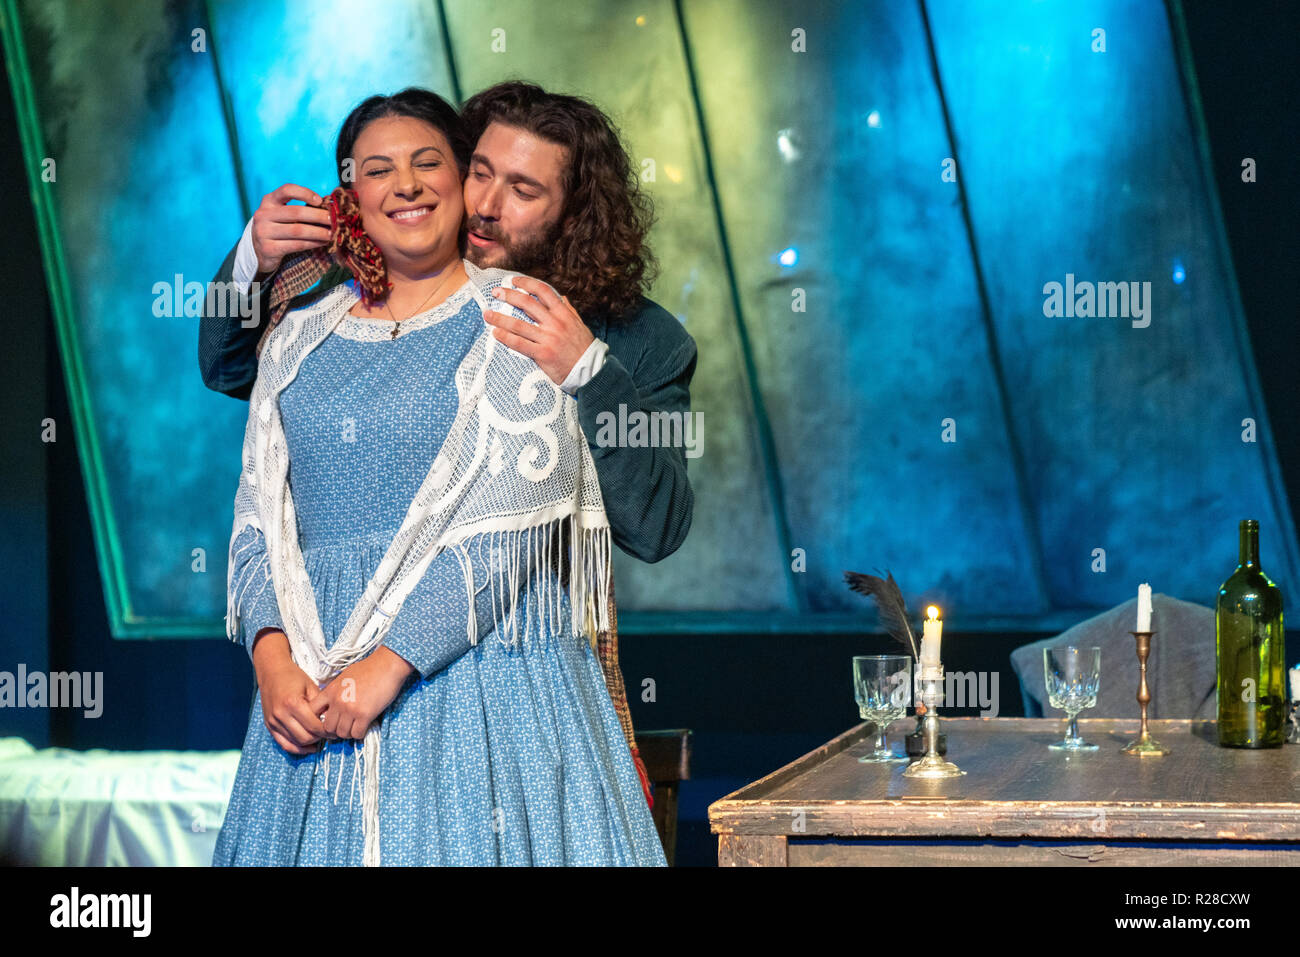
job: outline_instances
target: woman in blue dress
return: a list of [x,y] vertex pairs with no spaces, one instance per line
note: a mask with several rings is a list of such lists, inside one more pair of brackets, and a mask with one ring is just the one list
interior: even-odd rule
[[[455,111],[436,94],[372,97],[352,112],[339,135],[340,182],[353,179],[361,226],[382,255],[390,289],[377,299],[355,280],[288,314],[265,343],[250,413],[240,493],[262,509],[237,513],[230,555],[228,626],[252,658],[258,684],[237,775],[212,862],[219,865],[487,865],[504,864],[665,865],[666,861],[593,646],[573,629],[544,626],[579,619],[593,593],[572,592],[596,551],[562,574],[541,571],[563,543],[550,524],[517,516],[560,514],[538,504],[546,482],[582,482],[581,469],[563,471],[587,446],[564,438],[577,424],[568,406],[541,443],[513,428],[521,408],[563,398],[531,361],[485,342],[483,312],[492,287],[510,278],[499,270],[480,270],[462,259],[463,182],[470,148]],[[483,526],[482,515],[508,515],[515,528],[457,537],[454,528]],[[283,455],[284,509],[270,508],[277,450]],[[517,369],[509,390],[492,392],[494,362]]]

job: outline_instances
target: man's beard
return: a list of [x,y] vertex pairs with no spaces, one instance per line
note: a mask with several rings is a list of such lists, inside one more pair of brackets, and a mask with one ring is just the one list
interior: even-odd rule
[[[480,217],[474,215],[469,217],[464,227],[467,232],[472,231],[499,244],[500,249],[491,253],[466,241],[466,258],[480,268],[495,267],[517,272],[545,281],[549,281],[552,261],[552,248],[559,231],[559,223],[541,233],[518,240],[513,240],[504,235],[497,224],[484,222]],[[487,262],[488,255],[493,255],[494,262]]]

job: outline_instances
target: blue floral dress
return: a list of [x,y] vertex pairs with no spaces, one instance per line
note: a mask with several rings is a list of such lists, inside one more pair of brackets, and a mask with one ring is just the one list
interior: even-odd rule
[[[488,590],[476,598],[480,640],[472,646],[466,633],[468,602],[463,571],[452,552],[443,552],[405,602],[384,643],[419,670],[382,716],[379,788],[380,854],[383,865],[667,865],[661,845],[596,655],[586,640],[570,636],[510,647],[498,639]],[[289,479],[299,525],[299,537],[327,644],[332,645],[399,527],[457,412],[454,371],[486,324],[467,284],[441,305],[399,324],[348,315],[303,361],[297,376],[281,394],[280,408],[290,457]],[[364,857],[359,741],[328,742],[319,752],[299,758],[282,750],[264,725],[260,696],[255,693],[236,779],[214,852],[214,865],[360,865]],[[261,628],[281,625],[261,532],[246,527],[231,547],[232,581],[245,649]],[[323,302],[342,314],[358,300],[350,282],[331,291]],[[480,566],[474,580],[488,580]]]

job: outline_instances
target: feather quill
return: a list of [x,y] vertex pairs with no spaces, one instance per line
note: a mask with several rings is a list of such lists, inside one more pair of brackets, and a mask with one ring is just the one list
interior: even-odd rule
[[845,580],[853,591],[872,597],[877,607],[880,620],[890,635],[906,648],[910,649],[914,659],[920,660],[914,635],[910,626],[903,596],[891,573],[887,572],[886,578],[854,572],[845,571]]

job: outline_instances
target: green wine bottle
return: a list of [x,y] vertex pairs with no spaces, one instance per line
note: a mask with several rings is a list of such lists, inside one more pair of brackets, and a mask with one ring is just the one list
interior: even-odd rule
[[1239,566],[1218,591],[1216,622],[1218,741],[1221,746],[1251,748],[1282,746],[1286,713],[1285,660],[1281,590],[1266,577],[1259,564],[1259,522],[1245,519],[1239,524]]

